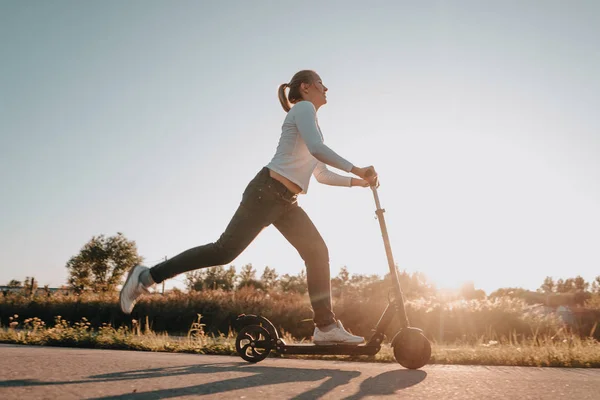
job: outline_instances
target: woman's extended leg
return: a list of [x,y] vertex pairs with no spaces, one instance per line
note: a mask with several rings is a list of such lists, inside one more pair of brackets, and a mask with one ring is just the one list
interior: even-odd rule
[[242,201],[225,230],[217,241],[189,249],[166,261],[158,264],[151,269],[141,266],[132,268],[121,291],[120,300],[122,311],[127,314],[131,313],[138,297],[143,294],[152,283],[158,283],[184,272],[196,269],[226,264],[235,259],[256,237],[264,229],[280,217],[289,207],[289,203],[280,197],[281,185],[272,179],[268,174],[268,170],[262,169],[248,185],[242,197]]
[[262,209],[251,214],[245,204],[240,204],[228,225],[219,238],[214,242],[191,248],[172,258],[158,264],[151,268],[149,272],[155,284],[185,272],[202,268],[227,264],[234,260],[256,237],[269,223],[269,216],[272,210]]

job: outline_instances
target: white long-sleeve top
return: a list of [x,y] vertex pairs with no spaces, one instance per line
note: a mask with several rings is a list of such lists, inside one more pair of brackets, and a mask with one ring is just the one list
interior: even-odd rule
[[302,189],[303,194],[307,193],[311,175],[314,175],[318,182],[334,186],[351,186],[351,177],[340,175],[328,169],[327,165],[348,172],[353,168],[353,164],[346,160],[324,144],[324,138],[319,126],[315,107],[311,101],[300,101],[292,106],[284,120],[282,127],[282,133],[275,154],[272,159],[267,165],[268,168],[280,174],[296,184]]

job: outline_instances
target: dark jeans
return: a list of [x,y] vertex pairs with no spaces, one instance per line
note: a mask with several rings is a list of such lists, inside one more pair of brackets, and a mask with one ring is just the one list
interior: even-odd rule
[[225,230],[217,241],[189,249],[172,258],[153,267],[150,271],[153,280],[158,283],[184,272],[197,269],[228,264],[238,257],[265,227],[273,224],[297,250],[305,263],[306,267],[308,289],[314,315],[313,319],[316,326],[326,326],[336,321],[332,310],[329,261],[328,249],[322,237],[306,213],[297,203],[297,197],[278,181],[270,177],[268,168],[264,167],[250,182],[244,192],[239,206]]

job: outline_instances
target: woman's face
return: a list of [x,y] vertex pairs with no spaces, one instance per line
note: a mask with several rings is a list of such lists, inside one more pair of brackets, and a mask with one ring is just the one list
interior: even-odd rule
[[303,94],[304,99],[310,101],[314,104],[317,109],[321,106],[327,103],[326,93],[329,89],[323,85],[321,78],[316,74],[312,84],[302,84]]

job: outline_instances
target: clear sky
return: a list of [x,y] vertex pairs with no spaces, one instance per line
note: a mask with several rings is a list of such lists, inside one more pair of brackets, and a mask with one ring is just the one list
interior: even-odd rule
[[[41,285],[59,286],[67,281],[66,262],[94,235],[123,233],[135,242],[148,264],[218,238],[238,204],[246,184],[274,154],[284,116],[275,91],[299,69],[315,69],[329,88],[327,104],[318,112],[327,145],[358,166],[375,165],[381,177],[380,193],[396,262],[403,269],[422,272],[440,287],[454,287],[469,279],[488,292],[500,287],[538,288],[546,276],[592,278],[600,273],[600,5],[594,1],[371,1],[126,1],[0,1],[0,284],[34,275]],[[351,273],[384,275],[387,265],[370,189],[329,187],[312,180],[309,192],[299,200],[329,244],[332,276],[345,264]],[[267,264],[281,273],[297,274],[304,266],[297,252],[270,226],[232,263],[238,267],[251,262],[260,273]],[[167,282],[167,286],[182,286],[183,274]]]

